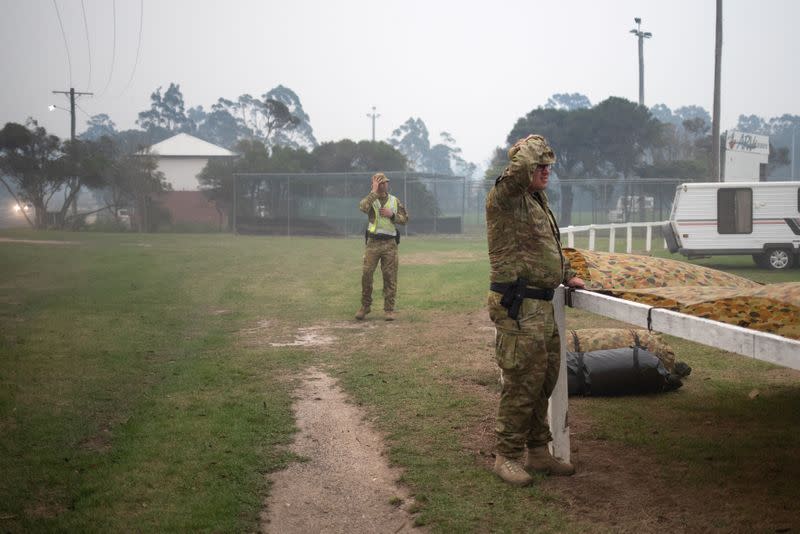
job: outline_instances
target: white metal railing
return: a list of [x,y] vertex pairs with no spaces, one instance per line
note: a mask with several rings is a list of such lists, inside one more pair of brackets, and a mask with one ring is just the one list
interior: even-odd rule
[[[622,321],[626,323],[664,333],[713,347],[794,369],[800,370],[800,341],[724,323],[612,297],[584,290],[576,290],[571,295],[571,306]],[[548,412],[553,439],[552,446],[554,455],[568,461],[570,456],[568,417],[568,403],[565,336],[565,326],[566,288],[560,287],[556,290],[553,301],[556,321],[561,335],[561,368],[557,384],[550,399]]]
[[[633,228],[646,228],[646,240],[645,251],[650,252],[652,248],[652,233],[653,227],[661,227],[670,221],[658,221],[656,222],[624,223],[594,224],[581,226],[568,226],[560,229],[561,234],[567,234],[567,247],[574,248],[575,234],[578,233],[588,232],[589,236],[588,250],[595,251],[596,235],[597,230],[609,230],[609,252],[615,252],[616,238],[616,230],[622,228],[626,229],[626,253],[632,253],[633,232]],[[663,241],[663,249],[667,248],[666,241]]]

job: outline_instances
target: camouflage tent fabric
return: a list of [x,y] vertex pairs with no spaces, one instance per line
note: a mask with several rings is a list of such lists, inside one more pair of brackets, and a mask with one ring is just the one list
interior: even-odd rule
[[632,289],[683,286],[706,286],[743,288],[760,287],[759,284],[748,279],[720,271],[670,259],[619,253],[590,251],[567,248],[564,251],[573,268],[586,283],[586,289],[593,290]]
[[566,335],[566,343],[567,351],[574,352],[588,352],[611,349],[629,347],[637,345],[654,354],[669,372],[673,372],[675,364],[675,355],[670,345],[665,342],[660,334],[639,329],[596,328],[598,329],[583,329],[569,330]]
[[617,253],[565,249],[565,254],[580,277],[585,280],[587,289],[604,291],[616,297],[674,311],[771,333],[800,340],[800,282],[762,285],[744,278],[707,268],[673,260]]

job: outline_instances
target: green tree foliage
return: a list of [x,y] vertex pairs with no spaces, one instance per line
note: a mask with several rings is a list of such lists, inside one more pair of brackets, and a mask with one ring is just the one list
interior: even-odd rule
[[361,141],[357,143],[348,139],[344,139],[339,141],[322,143],[312,150],[313,172],[372,172],[377,170],[386,171],[399,171],[406,170],[407,163],[404,155],[390,145],[384,142]]
[[303,108],[298,95],[289,88],[282,85],[279,85],[262,95],[265,102],[275,101],[284,105],[295,120],[292,128],[280,129],[274,133],[272,145],[277,146],[283,146],[293,148],[304,148],[311,150],[318,144],[310,124],[310,118]]
[[554,109],[568,111],[572,111],[580,109],[591,108],[591,103],[588,97],[579,93],[557,93],[550,97],[544,107],[547,109]]
[[[35,208],[33,221],[23,212],[32,227],[41,229],[50,226],[61,228],[72,222],[68,216],[68,210],[82,188],[97,189],[105,186],[107,172],[112,163],[113,149],[109,137],[102,137],[96,141],[79,140],[63,142],[57,137],[49,134],[32,119],[25,126],[15,123],[7,123],[0,133],[0,180],[19,205],[29,203]],[[62,202],[60,206],[51,206],[58,201]]]
[[104,136],[113,137],[118,133],[116,129],[116,124],[112,121],[108,115],[103,113],[91,116],[87,122],[87,130],[80,135],[80,139],[92,141],[97,140]]
[[156,230],[163,216],[159,211],[153,200],[154,195],[171,189],[162,172],[158,171],[157,159],[146,153],[138,154],[116,154],[107,176],[107,181],[103,192],[106,208],[118,219],[119,208],[133,206],[135,215],[131,221],[134,229],[140,232],[152,231]]
[[187,115],[183,96],[180,90],[180,85],[171,82],[169,86],[162,96],[161,86],[151,94],[151,109],[139,113],[137,122],[144,130],[156,130],[160,129],[172,132],[190,132],[194,131],[194,125]]
[[58,137],[49,134],[33,120],[29,120],[26,126],[16,123],[7,123],[0,132],[0,179],[6,189],[14,198],[18,205],[29,203],[35,208],[33,221],[22,211],[31,227],[43,228],[47,227],[47,206],[51,198],[62,185],[61,168],[63,155],[61,142]]
[[[559,180],[572,180],[596,177],[629,177],[647,153],[662,144],[662,124],[651,116],[646,108],[621,98],[611,97],[593,107],[568,110],[554,107],[534,109],[516,122],[506,140],[505,148],[498,147],[486,175],[490,179],[495,179],[507,163],[507,150],[515,141],[533,133],[544,135],[555,149],[558,158],[553,168]],[[561,183],[561,225],[570,225],[573,195],[572,185]]]
[[422,119],[411,117],[405,122],[393,131],[389,143],[404,155],[407,159],[412,169],[423,171],[427,169],[429,153],[431,146],[427,127]]
[[389,143],[405,156],[411,169],[419,171],[447,175],[457,175],[471,177],[476,169],[476,165],[463,159],[461,151],[452,135],[447,132],[440,132],[440,142],[432,146],[431,144],[428,128],[422,119],[412,117],[393,131]]

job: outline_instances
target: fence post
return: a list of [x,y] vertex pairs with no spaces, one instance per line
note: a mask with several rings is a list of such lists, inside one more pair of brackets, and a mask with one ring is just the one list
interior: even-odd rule
[[558,379],[549,401],[548,416],[553,440],[550,445],[553,456],[566,462],[570,462],[570,446],[568,412],[568,393],[567,380],[565,332],[565,294],[567,289],[562,286],[556,289],[553,300],[555,321],[560,335],[560,367]]
[[649,224],[646,227],[646,242],[645,249],[648,254],[651,250],[652,240],[652,226],[653,225]]
[[612,225],[609,229],[609,252],[613,253],[614,251],[615,253],[615,243],[616,237],[615,232],[616,228]]
[[466,208],[467,186],[467,179],[466,174],[463,178],[462,195],[461,223],[461,233],[464,234],[465,232],[465,224]]
[[434,211],[433,228],[433,233],[434,235],[438,233],[438,216],[439,202],[437,186],[437,181],[434,177],[433,182],[433,190],[435,202],[436,203]]
[[[407,190],[407,173],[404,173],[404,186],[403,200],[405,203],[405,205],[408,212],[409,206]],[[404,230],[405,236],[406,238],[408,235],[408,224],[407,222],[404,226]]]
[[574,240],[575,242],[574,236],[574,232],[567,230],[568,247],[570,248],[574,248]]
[[291,218],[290,214],[291,208],[291,195],[290,182],[290,178],[287,174],[287,237],[291,237]]
[[632,227],[631,223],[627,223],[626,228],[627,229],[626,236],[626,251],[628,254],[632,253]]
[[232,215],[233,217],[232,226],[234,236],[237,232],[236,220],[237,216],[237,177],[235,173],[233,176],[233,210]]
[[588,247],[590,251],[594,251],[595,249],[595,245],[596,231],[593,225],[590,225],[589,232],[589,243]]

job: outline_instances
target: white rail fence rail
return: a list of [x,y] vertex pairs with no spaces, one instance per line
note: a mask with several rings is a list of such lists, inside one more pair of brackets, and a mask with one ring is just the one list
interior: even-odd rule
[[553,438],[552,447],[554,456],[569,461],[570,453],[566,357],[565,341],[565,308],[569,297],[571,306],[622,321],[638,327],[647,328],[720,349],[787,367],[800,371],[800,341],[762,332],[624,300],[583,290],[577,290],[568,294],[563,286],[556,290],[553,301],[556,319],[561,337],[561,369],[556,387],[551,397],[548,411]]
[[[656,222],[626,223],[594,224],[583,226],[570,226],[559,229],[562,235],[567,234],[567,247],[574,248],[575,238],[575,234],[588,232],[589,241],[588,250],[594,251],[596,244],[596,235],[598,230],[608,230],[609,234],[609,252],[615,252],[616,242],[616,231],[623,228],[626,232],[626,252],[631,254],[633,243],[633,228],[646,228],[645,237],[645,250],[649,253],[652,249],[652,236],[654,227],[661,228],[670,221],[658,221]],[[668,248],[666,242],[662,240],[664,249]]]

